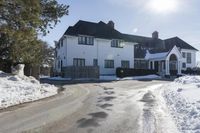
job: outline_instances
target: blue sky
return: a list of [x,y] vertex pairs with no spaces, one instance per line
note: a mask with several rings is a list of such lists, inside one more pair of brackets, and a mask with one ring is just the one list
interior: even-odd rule
[[[54,40],[58,40],[63,34],[68,27],[73,25],[79,20],[84,20],[88,21],[97,22],[101,21],[108,22],[109,20],[113,20],[115,24],[115,28],[121,32],[126,33],[137,35],[147,36],[151,36],[153,31],[157,30],[161,39],[164,39],[172,37],[177,36],[181,38],[193,46],[200,50],[200,10],[199,6],[200,4],[200,0],[58,0],[59,3],[67,4],[70,5],[69,11],[69,15],[62,18],[60,23],[46,36],[41,39],[47,41],[50,45],[54,46]],[[200,60],[200,55],[199,53],[197,59]]]

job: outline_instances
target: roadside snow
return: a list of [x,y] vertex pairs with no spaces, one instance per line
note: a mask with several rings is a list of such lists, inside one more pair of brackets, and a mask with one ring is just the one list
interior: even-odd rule
[[49,80],[55,80],[64,81],[71,80],[71,78],[67,78],[57,77],[48,77]]
[[40,84],[35,78],[31,77],[25,77],[27,76],[20,77],[16,75],[11,75],[0,71],[0,109],[19,104],[33,101],[47,97],[57,94],[57,90],[58,88],[52,85],[46,84]]
[[157,75],[149,75],[145,76],[135,76],[131,77],[119,78],[115,76],[100,76],[100,80],[134,80],[149,79],[160,79],[161,77]]
[[185,76],[177,79],[172,83],[168,84],[165,88],[163,95],[174,119],[175,119],[177,125],[179,129],[182,133],[200,133],[200,76]]
[[163,133],[179,133],[175,123],[170,114],[170,112],[168,108],[165,103],[165,101],[162,95],[163,89],[163,84],[156,84],[141,90],[144,91],[140,93],[144,95],[140,101],[143,102],[143,109],[142,118],[140,115],[140,120],[143,122],[140,122],[143,127],[143,130],[140,132],[148,133],[152,133],[156,132]]

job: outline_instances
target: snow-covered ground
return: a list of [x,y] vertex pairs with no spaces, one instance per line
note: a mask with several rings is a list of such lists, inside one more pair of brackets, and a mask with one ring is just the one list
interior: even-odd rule
[[33,101],[47,97],[57,94],[57,90],[58,88],[52,85],[46,84],[40,84],[35,78],[31,77],[25,77],[27,76],[20,77],[16,75],[11,75],[0,71],[0,109],[15,105],[27,102]]
[[160,79],[161,77],[157,75],[149,75],[145,76],[135,76],[131,77],[119,78],[115,76],[100,76],[100,80],[134,80],[149,79]]
[[200,133],[200,76],[186,76],[175,79],[175,81],[165,86],[164,92],[163,95],[165,98],[167,104],[173,117],[175,120],[179,130],[183,133]]

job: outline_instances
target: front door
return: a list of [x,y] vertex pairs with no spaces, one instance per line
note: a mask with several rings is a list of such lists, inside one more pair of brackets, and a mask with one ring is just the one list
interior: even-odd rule
[[159,71],[159,62],[157,61],[156,60],[154,66],[155,64],[155,69],[158,73]]

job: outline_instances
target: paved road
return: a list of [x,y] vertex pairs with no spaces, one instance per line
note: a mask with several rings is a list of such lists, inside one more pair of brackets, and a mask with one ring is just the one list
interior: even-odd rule
[[[0,113],[0,133],[69,133],[144,133],[149,133],[162,132],[161,127],[158,123],[162,121],[157,121],[157,119],[151,111],[155,104],[154,100],[152,99],[154,96],[151,92],[146,90],[146,87],[158,84],[164,84],[168,82],[164,81],[135,81],[123,81],[104,83],[90,83],[83,84],[69,85],[63,86],[67,89],[65,91],[53,98],[25,105],[24,107],[17,108],[16,110],[12,110]],[[167,131],[165,130],[163,133]]]

